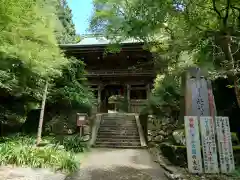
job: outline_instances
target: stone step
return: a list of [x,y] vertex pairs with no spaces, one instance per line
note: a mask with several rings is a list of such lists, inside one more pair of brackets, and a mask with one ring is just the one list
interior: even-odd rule
[[136,124],[136,122],[122,121],[110,121],[103,120],[102,119],[101,124],[103,123],[114,124]]
[[136,129],[104,129],[100,128],[98,131],[99,133],[104,132],[112,132],[115,133],[113,132],[120,133],[138,133],[138,130]]
[[120,130],[129,131],[134,130],[134,131],[139,129],[136,127],[126,127],[114,126],[116,127],[112,126],[111,127],[107,126],[102,126],[104,127],[99,127],[99,130],[107,130],[105,131],[112,130]]
[[114,130],[135,130],[139,129],[135,126],[107,126],[103,125],[99,127],[99,129]]
[[129,136],[123,135],[119,135],[111,136],[107,135],[107,136],[103,134],[99,134],[98,133],[97,138],[105,138],[114,137],[116,139],[129,139],[127,138],[132,139],[139,139],[140,138],[139,135],[127,135]]
[[104,125],[102,124],[107,125],[136,125],[135,121],[134,123],[125,122],[127,123],[112,122],[101,122],[101,125]]
[[137,128],[137,125],[116,125],[102,124],[102,126],[101,124],[99,128],[103,127],[110,128],[116,128],[120,129],[125,128]]
[[102,117],[102,119],[117,120],[115,119],[119,120],[117,119],[130,120],[135,120],[135,118],[122,117],[118,116],[120,117]]
[[111,134],[109,133],[114,134],[138,134],[138,131],[137,130],[133,130],[129,131],[128,129],[128,131],[116,130],[111,130],[113,131],[109,130],[99,130],[98,133],[101,134],[107,134],[107,133]]
[[128,116],[124,115],[121,115],[117,114],[119,115],[115,114],[116,115],[110,114],[112,115],[102,115],[103,118],[115,118],[119,117],[126,118]]
[[102,118],[102,120],[109,121],[137,121],[135,119],[131,119],[121,118]]
[[129,120],[122,118],[124,119],[116,119],[118,118],[114,119],[109,119],[103,118],[102,120],[113,122],[117,121],[115,122],[119,121],[130,122],[134,122],[136,120]]
[[105,141],[107,142],[96,142],[95,144],[96,146],[100,145],[108,147],[111,146],[115,147],[113,146],[136,146],[134,147],[139,146],[141,146],[141,143],[139,142],[109,142]]
[[129,125],[125,124],[121,124],[117,125],[116,123],[116,125],[112,124],[101,124],[100,127],[120,127],[118,128],[127,127],[137,127],[137,125],[135,124]]
[[118,120],[122,121],[120,120],[127,121],[135,121],[135,118],[130,119],[125,117],[102,117],[102,120],[106,120],[115,121],[120,121]]
[[113,137],[109,138],[98,138],[96,139],[96,143],[99,142],[112,142],[119,143],[123,142],[123,143],[127,142],[132,143],[140,143],[140,139],[116,139]]
[[101,124],[100,127],[120,127],[118,128],[123,127],[137,127],[137,125],[136,124],[130,125],[120,125],[106,124]]
[[112,132],[127,133],[137,133],[138,131],[138,129],[136,128],[124,128],[118,129],[104,128],[99,128],[98,132]]
[[120,137],[122,136],[107,137],[101,136],[102,137],[97,136],[97,140],[107,141],[113,139],[117,141],[119,140],[122,141],[122,140],[127,141],[131,141],[140,140],[140,137],[138,136],[125,137],[127,136]]
[[113,145],[115,146],[107,145],[109,146],[103,145],[94,145],[93,148],[110,148],[125,149],[141,149],[146,147],[138,146],[121,146]]
[[117,136],[122,136],[126,137],[133,136],[139,136],[139,133],[137,132],[129,132],[125,133],[115,132],[98,132],[98,137],[99,135],[102,136],[108,137]]

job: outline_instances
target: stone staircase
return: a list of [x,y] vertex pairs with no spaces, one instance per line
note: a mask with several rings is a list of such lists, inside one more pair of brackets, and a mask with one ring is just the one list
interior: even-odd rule
[[97,136],[94,147],[109,148],[141,148],[141,143],[139,134],[138,129],[135,118],[133,115],[127,115],[121,114],[115,113],[117,114],[106,114],[102,115],[102,117],[100,125],[98,131]]

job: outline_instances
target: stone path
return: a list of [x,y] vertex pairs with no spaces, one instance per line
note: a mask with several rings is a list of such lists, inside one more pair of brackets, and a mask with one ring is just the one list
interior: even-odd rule
[[79,172],[77,172],[67,177],[61,173],[54,173],[47,169],[41,169],[13,167],[0,167],[0,180],[166,180],[163,169],[161,169],[159,165],[153,162],[150,155],[147,150],[143,149],[93,149],[87,156],[83,158],[83,163],[81,164]]
[[27,168],[4,166],[6,167],[0,167],[0,180],[64,180],[66,176],[64,174],[60,173],[55,173],[47,169],[41,169]]
[[67,177],[65,180],[167,180],[164,174],[164,170],[160,168],[158,164],[154,163],[150,155],[147,150],[143,149],[92,149],[92,151],[81,165],[80,171]]

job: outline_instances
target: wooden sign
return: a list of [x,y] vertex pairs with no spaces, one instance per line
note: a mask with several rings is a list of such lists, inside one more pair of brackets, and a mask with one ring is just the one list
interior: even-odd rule
[[204,117],[200,117],[200,124],[201,136],[202,144],[204,167],[204,172],[207,173],[217,173],[219,172],[217,154],[217,150],[215,138],[215,128],[213,118],[210,116],[206,116]]
[[216,126],[217,140],[220,163],[220,169],[222,173],[230,173],[235,170],[235,166],[233,154],[232,144],[230,128],[229,123],[229,118],[227,117],[223,117],[217,116],[216,118],[215,116]]
[[199,68],[189,68],[185,73],[185,75],[183,75],[182,82],[182,94],[184,97],[184,103],[182,103],[181,111],[184,111],[184,116],[199,116],[197,117],[204,116],[210,116],[209,102],[208,95],[208,85],[207,80]]
[[208,96],[207,83],[205,79],[196,79],[196,80],[191,82],[192,94],[192,108],[194,116],[199,116],[197,117],[204,116],[208,116],[209,114],[209,109]]
[[196,116],[185,116],[184,119],[185,124],[186,142],[187,150],[188,168],[190,173],[202,173],[202,161],[200,145],[199,130],[198,121]]
[[84,116],[78,116],[77,122],[77,126],[82,126],[86,124],[86,117]]

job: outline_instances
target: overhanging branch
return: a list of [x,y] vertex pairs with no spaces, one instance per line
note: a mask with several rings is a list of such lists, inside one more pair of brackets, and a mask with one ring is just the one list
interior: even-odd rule
[[227,23],[229,15],[230,4],[230,0],[227,0],[226,9],[226,13],[224,18],[223,19],[223,24],[225,28],[227,27]]
[[212,0],[213,7],[214,11],[218,14],[219,18],[222,19],[222,16],[219,10],[217,9],[216,4],[216,0]]

